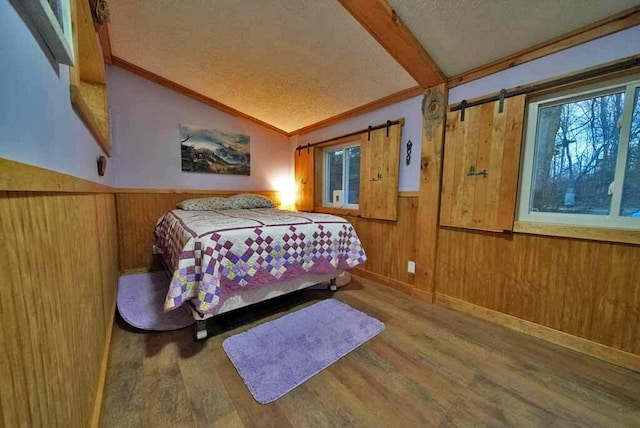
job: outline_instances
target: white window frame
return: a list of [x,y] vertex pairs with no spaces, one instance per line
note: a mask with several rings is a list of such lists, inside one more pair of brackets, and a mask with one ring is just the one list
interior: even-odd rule
[[[525,134],[522,171],[520,179],[520,186],[517,221],[579,226],[586,226],[619,229],[640,229],[640,219],[620,216],[624,175],[626,167],[634,99],[636,89],[640,87],[640,81],[637,76],[618,79],[577,89],[563,91],[533,99],[528,105],[526,115]],[[531,212],[529,208],[532,202],[532,186],[534,169],[538,113],[540,108],[620,92],[625,92],[625,100],[622,115],[619,122],[620,127],[620,138],[617,157],[611,205],[609,215],[578,214],[535,212]]]
[[323,177],[322,175],[323,206],[328,207],[334,207],[332,199],[327,200],[327,183],[329,172],[329,165],[327,161],[328,154],[338,151],[343,150],[345,151],[343,158],[342,171],[343,169],[343,204],[341,208],[348,209],[359,209],[359,204],[351,204],[345,203],[348,199],[348,186],[349,184],[347,179],[348,163],[348,158],[346,154],[346,149],[361,146],[360,139],[333,146],[325,147],[323,150]]

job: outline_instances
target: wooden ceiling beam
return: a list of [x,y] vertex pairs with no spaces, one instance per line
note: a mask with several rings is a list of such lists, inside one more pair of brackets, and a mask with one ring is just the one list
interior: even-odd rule
[[97,32],[102,50],[103,55],[105,64],[110,65],[112,64],[112,55],[108,24],[106,23],[100,26]]
[[602,37],[621,31],[640,24],[640,5],[591,24],[536,45],[495,61],[448,78],[449,89],[481,78],[537,59]]
[[386,0],[339,0],[342,5],[395,59],[416,81],[423,89],[446,82],[447,78],[439,67],[389,4]]
[[137,75],[196,100],[232,115],[249,121],[275,132],[288,137],[290,133],[242,112],[179,84],[127,61],[111,54],[112,64]]

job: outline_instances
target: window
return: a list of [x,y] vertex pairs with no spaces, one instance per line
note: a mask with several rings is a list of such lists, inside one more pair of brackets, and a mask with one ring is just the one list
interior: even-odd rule
[[[360,146],[359,141],[345,144],[324,149],[323,155],[324,159],[323,172],[324,170],[323,183],[323,205],[330,206],[355,209],[359,208],[360,178]],[[336,201],[334,202],[334,193]]]
[[609,83],[598,87],[539,100],[530,103],[527,115],[524,162],[518,220],[563,224],[619,228],[640,228],[640,81],[626,81],[619,84]]

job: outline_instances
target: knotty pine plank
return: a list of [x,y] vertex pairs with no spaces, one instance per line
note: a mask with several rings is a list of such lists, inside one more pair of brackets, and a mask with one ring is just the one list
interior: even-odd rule
[[640,276],[640,265],[633,261],[640,259],[640,246],[533,235],[515,234],[511,236],[485,232],[478,232],[441,228],[440,234],[437,285],[438,292],[480,306],[494,310],[631,353],[640,354],[639,336],[637,332],[640,327],[640,284],[637,280]]

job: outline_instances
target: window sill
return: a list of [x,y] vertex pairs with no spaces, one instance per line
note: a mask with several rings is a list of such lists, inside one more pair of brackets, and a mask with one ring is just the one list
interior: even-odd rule
[[513,231],[517,233],[563,237],[588,240],[623,243],[640,245],[640,231],[636,230],[605,228],[586,226],[562,225],[522,221],[515,221]]
[[350,216],[360,217],[359,210],[355,209],[341,208],[318,206],[314,207],[314,212],[329,214],[341,215]]

